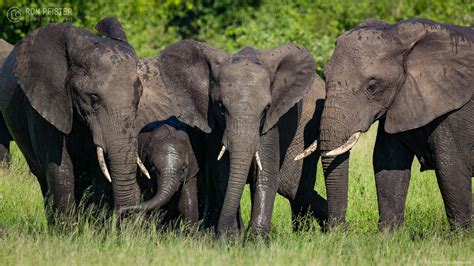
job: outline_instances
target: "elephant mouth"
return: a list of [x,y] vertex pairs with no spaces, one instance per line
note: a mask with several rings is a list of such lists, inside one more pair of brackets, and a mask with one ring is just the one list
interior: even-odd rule
[[301,153],[297,155],[294,159],[294,161],[302,160],[310,155],[315,151],[316,151],[318,144],[317,140],[315,140],[312,144]]
[[[102,172],[106,178],[111,184],[112,180],[105,161],[105,157],[103,148],[97,145],[96,150],[99,165]],[[148,179],[152,179],[149,173],[138,155],[137,157],[137,164],[139,168]]]
[[[262,171],[263,168],[261,162],[260,158],[259,153],[257,150],[254,157],[256,161],[256,163],[260,171]],[[217,159],[217,161],[220,161],[224,154],[226,150],[226,146],[224,145],[222,145],[221,151],[219,153]]]
[[361,133],[359,130],[358,132],[354,133],[344,144],[330,151],[325,153],[324,156],[331,157],[339,156],[340,155],[345,153],[352,149],[353,147],[357,142],[360,137]]

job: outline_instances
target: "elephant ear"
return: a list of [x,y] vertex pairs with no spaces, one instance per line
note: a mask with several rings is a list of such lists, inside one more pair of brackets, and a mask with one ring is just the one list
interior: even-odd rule
[[158,68],[168,94],[172,96],[177,108],[174,115],[181,121],[191,126],[196,127],[204,132],[211,133],[213,126],[213,121],[208,115],[210,102],[209,97],[211,82],[220,62],[226,57],[225,53],[205,43],[188,40],[182,40],[170,46],[163,51],[158,60]]
[[396,32],[387,33],[392,35],[396,34],[407,51],[404,63],[406,78],[399,90],[387,112],[386,118],[385,129],[388,133],[395,133],[421,127],[427,124],[442,115],[459,108],[471,100],[473,95],[474,85],[474,31],[470,28],[441,24],[427,20],[413,20],[394,26],[391,30]]
[[272,76],[271,95],[272,93],[272,104],[267,112],[265,123],[261,134],[264,134],[270,130],[286,112],[301,100],[302,100],[310,88],[315,76],[315,70],[316,64],[308,50],[299,46],[291,45],[284,45],[277,48],[269,50],[259,50],[259,58],[262,63],[268,67]]
[[120,22],[114,17],[108,17],[101,20],[96,24],[95,29],[100,33],[104,35],[109,38],[121,41],[128,42],[127,39],[125,31],[122,26]]
[[34,109],[46,120],[63,133],[68,134],[71,130],[72,126],[73,114],[71,94],[67,86],[66,82],[68,70],[68,56],[66,48],[67,36],[71,26],[63,24],[51,24],[44,27],[40,28],[29,34],[16,46],[16,64],[14,70],[15,75],[20,86]]

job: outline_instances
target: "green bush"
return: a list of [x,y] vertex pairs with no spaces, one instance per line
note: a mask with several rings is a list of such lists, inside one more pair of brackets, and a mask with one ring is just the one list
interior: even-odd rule
[[[0,1],[2,12],[0,23],[2,30],[0,37],[14,43],[21,39],[26,33],[46,23],[68,21],[78,26],[93,30],[96,22],[105,16],[116,16],[125,27],[130,42],[136,50],[140,57],[148,57],[156,55],[166,46],[183,38],[190,38],[208,42],[228,52],[235,52],[246,46],[269,48],[292,42],[305,47],[312,53],[317,62],[317,70],[321,75],[323,67],[332,53],[336,37],[367,18],[376,17],[392,23],[409,18],[422,17],[446,23],[472,26],[474,22],[474,2],[469,0],[405,0],[391,1],[369,0],[356,1],[326,0],[309,1],[297,0],[289,1],[227,0],[213,1],[205,0],[197,1],[163,0],[154,2],[145,0],[129,1],[114,0],[110,1],[100,0],[94,3],[87,1],[21,1]],[[32,7],[68,7],[72,9],[72,16],[29,17],[17,23],[10,22],[6,16],[8,9],[13,6],[21,8]]]

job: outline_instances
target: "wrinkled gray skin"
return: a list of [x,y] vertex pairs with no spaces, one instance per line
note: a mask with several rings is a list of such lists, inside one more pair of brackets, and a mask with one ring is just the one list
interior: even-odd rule
[[[327,218],[327,202],[314,190],[317,164],[320,154],[319,150],[302,160],[295,161],[294,158],[312,143],[319,135],[319,128],[325,95],[324,82],[316,74],[310,88],[304,98],[279,119],[277,124],[279,139],[270,141],[264,137],[264,141],[260,144],[262,167],[264,171],[259,171],[255,161],[250,176],[250,184],[252,199],[252,205],[251,228],[256,234],[267,237],[271,223],[272,207],[268,198],[274,201],[273,189],[277,186],[277,192],[288,200],[291,205],[293,229],[298,230],[307,228],[311,220],[301,218],[309,214],[316,218],[324,231]],[[279,167],[272,170],[277,173],[276,181],[267,167]],[[272,185],[270,189],[265,186]],[[280,164],[275,165],[275,161]]]
[[[216,227],[218,234],[235,231],[239,231],[243,229],[239,212],[239,206],[243,188],[248,178],[252,176],[252,212],[251,229],[254,233],[266,236],[269,230],[273,205],[276,192],[281,184],[282,189],[281,193],[291,200],[295,216],[311,209],[321,220],[325,219],[325,200],[313,191],[317,156],[312,156],[303,162],[291,163],[296,153],[292,149],[302,151],[304,145],[308,145],[317,137],[313,130],[305,131],[305,121],[316,119],[317,115],[311,112],[303,113],[303,99],[312,87],[315,91],[306,109],[314,111],[315,103],[319,98],[319,105],[324,97],[324,85],[314,72],[315,64],[309,52],[297,46],[287,45],[268,50],[246,48],[234,55],[229,55],[207,44],[193,41],[184,40],[170,46],[158,57],[142,60],[139,67],[139,74],[144,87],[144,93],[139,106],[138,124],[142,125],[174,115],[184,122],[210,134],[209,148],[207,160],[207,202],[205,220],[206,226]],[[263,169],[256,179],[253,173],[254,154],[259,151]],[[228,150],[220,161],[216,160],[223,144]],[[288,119],[288,124],[279,124],[280,119]],[[302,168],[309,177],[301,178]],[[306,120],[301,124],[297,124],[303,116]],[[312,122],[307,128],[317,128]]]
[[[2,116],[0,114],[0,167],[7,167],[10,162],[10,142],[12,138],[7,128]],[[0,39],[0,69],[9,54],[13,49],[13,45],[10,44],[2,39]]]
[[144,211],[153,210],[166,210],[166,215],[163,222],[170,222],[181,216],[188,224],[197,224],[199,219],[198,206],[197,184],[196,182],[199,169],[190,138],[185,130],[174,128],[172,124],[168,125],[166,123],[148,132],[143,132],[139,134],[139,155],[150,174],[152,179],[148,180],[143,174],[140,178],[140,186],[145,196],[145,200],[150,200],[131,208]]
[[119,32],[111,32],[107,29],[121,24],[113,18],[107,18],[98,23],[97,28],[110,33],[110,38],[102,38],[68,24],[51,24],[40,28],[30,33],[16,45],[13,51],[7,58],[0,74],[0,107],[7,126],[26,159],[31,171],[38,178],[48,211],[48,219],[55,212],[62,214],[69,213],[81,198],[90,176],[100,176],[98,182],[106,182],[99,169],[96,153],[96,146],[103,147],[112,179],[113,203],[116,208],[133,205],[139,202],[139,188],[136,180],[137,134],[135,127],[135,115],[142,89],[136,70],[138,61],[136,54],[127,42],[123,29]]
[[[327,96],[322,117],[320,145],[323,154],[344,144],[353,133],[367,131],[374,121],[380,120],[373,158],[379,209],[379,227],[385,229],[394,229],[404,222],[404,209],[413,158],[417,157],[421,164],[421,170],[435,169],[449,223],[453,227],[467,227],[471,224],[472,203],[471,180],[474,162],[474,105],[473,101],[474,79],[474,32],[472,28],[447,25],[423,19],[412,19],[391,25],[379,20],[370,19],[338,38],[335,50],[326,68],[326,79]],[[347,203],[348,162],[349,152],[336,157],[322,157],[328,196],[329,219],[332,226],[344,222]]]

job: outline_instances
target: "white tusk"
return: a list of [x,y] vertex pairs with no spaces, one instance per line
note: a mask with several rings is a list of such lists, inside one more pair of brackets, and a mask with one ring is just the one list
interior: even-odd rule
[[218,161],[222,158],[226,150],[226,149],[225,145],[223,145],[221,150],[217,158]]
[[361,134],[361,132],[356,132],[348,139],[346,143],[341,146],[326,153],[324,156],[337,156],[342,154],[350,150],[357,142]]
[[262,171],[262,166],[259,155],[258,151],[255,153],[255,157],[257,165],[260,171]]
[[98,161],[102,172],[106,178],[109,182],[112,182],[109,172],[107,168],[107,167],[104,156],[104,152],[102,148],[98,146],[97,147],[96,151],[97,153]]
[[149,179],[151,179],[151,177],[149,173],[141,160],[137,155],[137,163],[140,169],[145,176]]
[[297,161],[305,158],[310,155],[317,149],[317,146],[318,144],[316,139],[312,144],[301,153],[297,155],[294,159],[294,161]]

